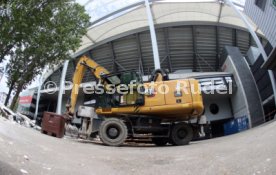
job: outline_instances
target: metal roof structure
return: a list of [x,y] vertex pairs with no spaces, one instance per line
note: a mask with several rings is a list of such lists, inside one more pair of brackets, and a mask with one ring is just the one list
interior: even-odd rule
[[[217,25],[221,26],[239,28],[245,30],[247,29],[243,22],[231,7],[218,1],[212,1],[205,1],[201,2],[199,1],[175,2],[157,1],[153,1],[151,6],[154,23],[157,28],[163,26],[188,25]],[[136,33],[139,31],[143,31],[148,29],[148,24],[146,11],[144,2],[139,2],[126,7],[125,7],[103,17],[92,23],[94,25],[88,29],[87,35],[83,36],[81,46],[75,53],[73,57],[78,56],[86,51],[99,45],[102,43],[110,41],[123,36],[126,36],[132,33]],[[132,10],[111,20],[109,20],[103,23],[101,21],[105,20],[118,13],[129,10],[130,8]],[[255,24],[251,22],[258,33],[262,34]],[[97,23],[101,23],[98,26]]]
[[[185,2],[174,2],[152,1],[151,5],[151,9],[153,16],[153,20],[156,31],[158,47],[160,57],[161,67],[168,69],[171,73],[180,70],[189,70],[197,72],[208,72],[219,71],[220,67],[223,62],[220,57],[225,45],[231,45],[239,47],[244,55],[250,46],[255,45],[254,41],[248,32],[243,22],[229,5],[223,3],[223,1]],[[84,54],[88,55],[101,65],[111,71],[118,71],[130,69],[136,69],[146,75],[154,68],[152,48],[147,16],[145,6],[143,2],[139,2],[125,7],[103,17],[97,21],[93,22],[87,33],[82,39],[81,47],[72,55],[73,59],[70,61],[65,80],[69,81],[71,80],[78,57]],[[44,77],[44,81],[54,81],[59,86],[62,69],[62,66],[47,73]],[[261,31],[259,31],[255,24],[249,19],[265,45],[266,41]],[[90,73],[85,74],[84,82],[88,82],[94,80]],[[110,17],[117,16],[114,18]]]

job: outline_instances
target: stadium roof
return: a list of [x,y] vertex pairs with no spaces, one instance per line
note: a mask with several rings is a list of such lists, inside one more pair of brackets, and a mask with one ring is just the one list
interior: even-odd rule
[[[156,28],[160,27],[176,25],[176,24],[183,25],[214,25],[230,27],[246,30],[246,27],[242,20],[238,17],[235,11],[228,5],[217,1],[181,2],[153,1],[151,6]],[[88,30],[87,34],[82,39],[81,46],[73,55],[74,58],[97,46],[107,42],[139,31],[148,30],[148,21],[145,6],[143,2],[139,2],[118,10],[97,20],[93,24]],[[248,18],[252,25],[259,34],[263,35],[262,33],[252,21]],[[127,12],[122,14],[121,13],[127,11]]]

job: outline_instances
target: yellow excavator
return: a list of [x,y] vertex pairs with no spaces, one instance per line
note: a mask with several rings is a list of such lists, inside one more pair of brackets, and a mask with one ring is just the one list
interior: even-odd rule
[[199,84],[197,80],[193,79],[173,80],[169,80],[167,73],[160,69],[154,71],[150,76],[146,82],[143,82],[143,78],[141,74],[135,71],[125,71],[113,73],[109,73],[106,69],[97,64],[94,60],[86,56],[82,56],[77,64],[73,79],[73,84],[70,101],[67,105],[67,116],[73,116],[76,112],[75,108],[80,87],[82,80],[88,68],[97,80],[97,84],[94,88],[94,94],[96,94],[96,102],[95,111],[98,116],[102,119],[96,133],[98,134],[101,140],[105,145],[116,146],[122,145],[128,139],[138,140],[142,138],[150,138],[155,144],[160,146],[169,143],[176,145],[184,145],[189,143],[192,139],[196,128],[189,122],[200,117],[204,108]]

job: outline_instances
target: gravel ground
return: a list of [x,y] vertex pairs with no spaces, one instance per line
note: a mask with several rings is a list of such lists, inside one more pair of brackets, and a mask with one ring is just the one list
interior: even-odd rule
[[74,175],[78,174],[82,175],[105,174],[125,174],[129,175],[134,174],[193,174],[228,175],[233,174],[254,175],[261,174],[276,175],[276,122],[272,122],[242,133],[225,137],[197,142],[193,142],[187,146],[174,146],[156,147],[152,145],[127,145],[120,147],[112,147],[104,146],[98,143],[92,143],[88,141],[74,140],[66,138],[60,139],[41,134],[40,132],[15,124],[0,118],[0,175],[5,175],[9,174],[14,175],[20,174],[43,175]]

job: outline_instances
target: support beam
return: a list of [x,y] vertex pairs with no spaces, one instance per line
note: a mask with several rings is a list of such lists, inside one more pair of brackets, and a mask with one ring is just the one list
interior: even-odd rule
[[165,45],[166,52],[167,58],[166,57],[168,66],[170,72],[174,71],[173,70],[172,66],[170,53],[169,42],[169,37],[168,28],[165,28],[164,31]]
[[159,69],[161,68],[160,63],[158,47],[157,42],[156,34],[154,25],[153,18],[149,2],[149,0],[145,0],[145,4],[147,13],[147,17],[150,30],[151,39],[153,52],[154,59],[154,63],[155,69]]
[[126,70],[122,65],[115,60],[115,64],[118,65],[124,72]]
[[249,32],[249,47],[253,45],[252,40],[251,34]]
[[221,18],[222,10],[224,3],[223,1],[219,1],[220,5],[219,13],[218,15],[217,24],[218,26],[217,25],[215,29],[216,39],[216,64],[215,68],[217,72],[218,71],[220,66],[220,54],[219,39],[219,31],[218,33],[219,29],[218,28]]
[[62,106],[62,100],[63,94],[65,91],[65,79],[69,63],[69,60],[66,60],[64,63],[62,71],[61,79],[60,80],[60,84],[58,98],[57,108],[56,113],[61,115],[62,114],[61,110]]
[[117,72],[118,70],[116,63],[115,51],[114,50],[113,42],[110,42],[111,54],[113,61],[113,66],[112,70],[113,72]]
[[195,26],[192,26],[192,33],[193,47],[193,72],[196,72],[197,70],[197,63],[198,65],[197,60],[197,47],[196,43],[197,45],[196,40],[196,30]]
[[94,60],[93,51],[92,52],[91,50],[87,52],[87,56],[88,55],[90,59]]
[[233,46],[237,47],[237,30],[236,29],[232,29],[232,36],[233,42],[232,40],[233,44],[232,42]]
[[[37,95],[36,102],[35,111],[34,118],[35,122],[37,119],[39,107],[39,104],[41,95],[41,91],[43,83],[44,83],[43,79],[47,71],[48,67],[47,65],[45,69],[44,67],[44,69],[41,76],[40,75],[39,82]],[[50,77],[49,78],[50,80]]]
[[91,50],[87,52],[89,53],[88,54],[91,59],[94,59],[93,55]]
[[43,82],[43,79],[44,73],[43,73],[40,78],[39,81],[38,89],[37,94],[36,103],[35,110],[34,119],[36,122],[38,114],[39,105],[41,94],[41,90]]
[[[247,27],[247,28],[251,34],[260,51],[262,56],[263,56],[264,61],[267,61],[268,59],[268,57],[266,53],[260,40],[255,32],[253,27],[247,19],[245,15],[243,15],[243,13],[237,9],[231,0],[226,0],[231,7],[233,8],[243,21]],[[276,106],[276,85],[275,78],[273,72],[274,71],[268,70],[269,75],[271,82],[274,96],[275,104]]]
[[219,1],[220,5],[219,13],[218,16],[217,23],[221,23],[220,22],[221,17],[222,9],[224,2],[223,1]]
[[143,76],[144,74],[144,69],[143,58],[142,60],[143,56],[142,58],[141,44],[140,37],[139,33],[135,35],[136,39],[136,41],[138,52],[139,66],[139,71],[140,71]]
[[218,71],[220,66],[220,54],[219,39],[219,31],[218,26],[215,27],[216,41],[216,68],[215,66],[216,71]]
[[90,36],[86,34],[85,36],[90,40],[93,44],[96,43]]
[[73,68],[73,72],[75,72],[77,64],[76,59],[74,59],[72,60]]

